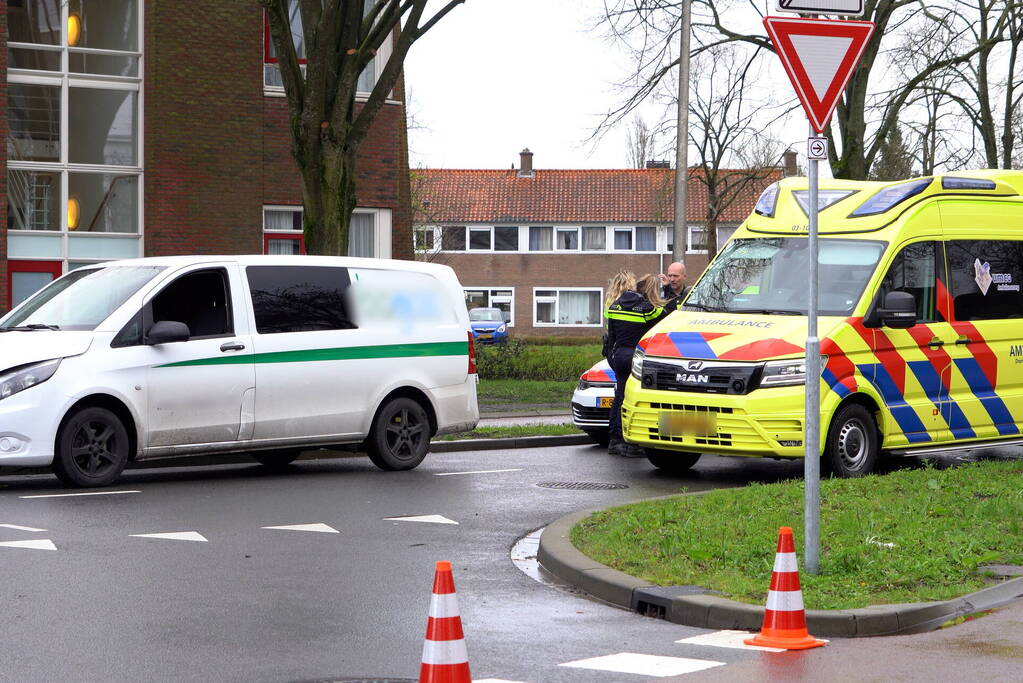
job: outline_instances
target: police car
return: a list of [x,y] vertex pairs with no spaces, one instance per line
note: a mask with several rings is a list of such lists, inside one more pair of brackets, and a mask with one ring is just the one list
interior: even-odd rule
[[581,375],[571,401],[572,414],[574,424],[583,431],[597,444],[607,446],[609,439],[609,419],[616,383],[616,376],[606,359],[602,359]]

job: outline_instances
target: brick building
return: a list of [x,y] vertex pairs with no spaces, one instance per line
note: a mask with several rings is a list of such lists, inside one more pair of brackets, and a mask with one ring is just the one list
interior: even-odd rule
[[[0,91],[0,123],[7,142],[3,151],[0,196],[7,222],[0,230],[0,313],[59,275],[81,265],[115,258],[196,253],[302,253],[300,176],[290,153],[286,102],[261,8],[256,0],[0,0],[0,68],[5,76]],[[351,255],[412,258],[404,88],[400,80],[359,152],[358,206],[352,225]],[[371,90],[377,69],[389,57],[387,45],[360,79],[360,91]]]
[[[498,306],[510,315],[515,335],[599,336],[603,326],[603,299],[606,282],[621,267],[641,275],[663,273],[672,259],[675,170],[665,167],[606,170],[535,170],[531,152],[522,151],[518,170],[422,170],[413,172],[413,192],[416,196],[415,232],[417,257],[453,266],[465,290],[468,306]],[[691,285],[707,265],[706,232],[707,188],[691,168],[687,196],[687,281]],[[784,174],[782,169],[769,169],[726,208],[718,223],[718,245],[722,245],[751,211],[761,191]],[[785,163],[795,165],[794,155],[787,155]]]

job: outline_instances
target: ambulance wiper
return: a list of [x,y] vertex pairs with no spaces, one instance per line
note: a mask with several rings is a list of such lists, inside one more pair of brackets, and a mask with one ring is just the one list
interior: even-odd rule
[[696,309],[705,311],[710,312],[725,312],[725,309],[718,307],[714,307],[703,304],[697,303],[684,303],[684,309]]
[[42,330],[60,330],[59,326],[55,325],[43,324],[36,323],[22,326],[0,327],[0,332],[18,330],[22,331],[29,330],[27,331]]
[[769,315],[805,315],[805,311],[781,309],[732,309],[732,312],[739,313],[747,313]]

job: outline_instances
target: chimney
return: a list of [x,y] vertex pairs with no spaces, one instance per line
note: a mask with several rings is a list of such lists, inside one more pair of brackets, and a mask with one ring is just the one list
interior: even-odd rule
[[532,177],[534,174],[532,161],[533,155],[528,148],[524,148],[520,153],[520,169],[518,173],[519,177]]
[[799,173],[797,165],[797,155],[796,151],[790,149],[785,151],[783,154],[783,168],[785,177],[795,176]]

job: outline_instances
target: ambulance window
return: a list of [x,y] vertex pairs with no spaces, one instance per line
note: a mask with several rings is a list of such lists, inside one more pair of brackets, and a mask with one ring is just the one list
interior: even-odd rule
[[356,328],[349,314],[350,307],[347,301],[350,280],[347,268],[303,266],[250,266],[246,268],[258,334],[349,329]]
[[920,242],[905,247],[896,257],[882,281],[879,300],[883,301],[885,295],[893,291],[907,292],[913,295],[916,301],[918,322],[934,322],[940,320],[937,314],[935,242]]
[[1023,280],[1023,242],[1003,240],[954,240],[949,242],[948,253],[951,291],[955,319],[963,321],[1023,318],[1023,296],[1020,291]]

